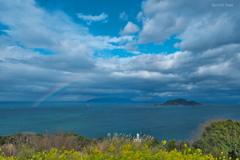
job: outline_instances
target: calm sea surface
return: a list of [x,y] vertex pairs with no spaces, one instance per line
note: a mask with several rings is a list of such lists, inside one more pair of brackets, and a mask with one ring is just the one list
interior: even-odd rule
[[0,102],[0,135],[7,135],[25,132],[46,133],[47,130],[52,133],[56,133],[57,129],[66,132],[73,132],[89,138],[106,137],[107,133],[122,133],[135,135],[137,133],[150,135],[160,140],[167,140],[171,139],[184,140],[189,139],[192,131],[195,131],[200,124],[210,119],[227,119],[240,120],[240,104],[219,104],[200,106],[182,106],[154,107],[154,104],[141,103],[125,104],[121,104],[117,103],[113,104],[93,103],[88,106],[84,103],[70,102],[51,102],[45,103],[37,107],[32,107],[32,103],[20,103]]

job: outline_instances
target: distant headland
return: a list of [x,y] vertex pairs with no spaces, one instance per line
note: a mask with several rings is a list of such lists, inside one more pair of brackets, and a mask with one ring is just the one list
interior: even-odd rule
[[155,104],[155,106],[201,106],[204,105],[195,101],[188,101],[184,99],[176,99],[174,100],[169,100],[162,104]]

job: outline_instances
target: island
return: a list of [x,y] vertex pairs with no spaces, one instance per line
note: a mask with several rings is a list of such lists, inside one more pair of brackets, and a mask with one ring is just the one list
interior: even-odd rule
[[203,104],[193,101],[188,101],[184,99],[177,99],[173,100],[169,100],[162,104],[155,104],[155,106],[202,106]]

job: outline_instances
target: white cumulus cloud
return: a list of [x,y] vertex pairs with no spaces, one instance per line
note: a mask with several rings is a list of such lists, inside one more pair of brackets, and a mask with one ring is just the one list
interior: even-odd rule
[[120,33],[124,35],[127,34],[132,34],[136,33],[140,30],[138,26],[130,21],[129,21],[122,31]]
[[142,3],[142,11],[138,12],[137,19],[142,22],[143,28],[139,33],[139,43],[149,43],[162,44],[167,40],[171,38],[171,36],[176,35],[181,41],[178,45],[181,50],[185,50],[189,51],[200,52],[210,49],[214,49],[223,45],[231,44],[240,43],[239,34],[240,36],[239,26],[240,24],[238,11],[238,7],[235,7],[240,5],[240,1],[232,1],[231,3],[235,6],[230,9],[228,7],[224,7],[220,9],[212,7],[212,3],[208,0],[199,0],[195,1],[187,0],[178,1],[170,0],[166,1],[164,0],[147,0]]
[[99,15],[94,16],[92,15],[85,15],[81,13],[79,13],[77,14],[78,18],[79,18],[85,21],[87,21],[88,24],[92,24],[90,23],[100,21],[107,22],[108,15],[104,13],[102,13]]
[[122,12],[121,14],[120,12],[119,18],[125,21],[128,20],[128,14],[127,16],[126,12]]

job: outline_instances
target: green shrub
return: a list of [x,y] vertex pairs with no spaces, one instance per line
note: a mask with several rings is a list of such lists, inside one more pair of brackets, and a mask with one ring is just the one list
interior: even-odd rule
[[32,156],[36,154],[37,154],[37,152],[31,149],[26,149],[22,151],[17,154],[17,158],[18,157],[21,159],[31,159]]
[[5,144],[6,136],[0,136],[0,145],[1,145]]
[[199,148],[203,150],[204,153],[211,153],[215,156],[221,156],[221,152],[225,152],[224,154],[228,155],[230,157],[235,158],[240,157],[240,122],[229,119],[229,120],[216,121],[212,122],[209,126],[207,126],[202,134],[201,138],[197,141],[193,143],[194,148]]
[[172,139],[174,140],[169,140],[167,144],[166,149],[167,151],[171,151],[175,149],[176,147],[176,140]]

